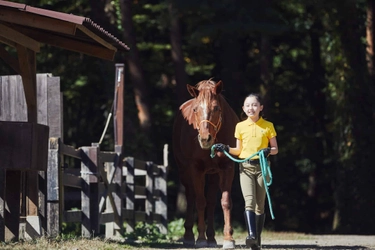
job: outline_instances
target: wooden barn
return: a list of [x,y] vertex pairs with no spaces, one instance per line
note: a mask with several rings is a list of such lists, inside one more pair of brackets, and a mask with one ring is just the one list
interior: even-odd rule
[[[88,18],[34,7],[23,4],[0,0],[0,58],[21,77],[23,86],[27,113],[24,117],[12,111],[12,109],[5,101],[4,91],[0,91],[0,232],[0,240],[6,240],[18,239],[20,221],[25,220],[26,235],[40,234],[39,201],[38,172],[47,170],[49,137],[61,137],[58,120],[41,115],[37,102],[37,72],[36,57],[43,43],[106,60],[113,60],[116,53],[129,51],[129,47]],[[4,45],[14,48],[17,56],[13,56]],[[122,138],[117,141],[122,145]],[[2,85],[0,81],[0,90]]]

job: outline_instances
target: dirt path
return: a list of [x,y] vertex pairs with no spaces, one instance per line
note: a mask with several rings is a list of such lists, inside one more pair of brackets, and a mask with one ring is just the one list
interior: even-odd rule
[[264,249],[269,249],[267,250],[276,249],[278,250],[283,249],[333,249],[331,250],[337,249],[341,250],[348,249],[354,250],[365,249],[375,249],[375,235],[371,236],[347,235],[312,235],[310,239],[292,240],[270,240],[264,239]]
[[[267,250],[282,250],[286,249],[305,250],[360,250],[375,249],[375,235],[370,236],[350,235],[307,235],[300,238],[294,239],[290,239],[287,237],[284,239],[271,239],[263,238],[263,245],[262,249]],[[190,250],[195,248],[183,248],[182,245],[175,244],[168,246],[163,246],[163,248],[154,247],[150,248],[147,247],[142,249],[152,250],[173,249],[186,250]],[[236,249],[247,249],[244,243],[244,240],[236,239]],[[217,238],[218,242],[218,248],[196,248],[198,250],[203,250],[222,249],[222,240]]]
[[[297,250],[359,250],[375,249],[375,235],[370,236],[350,235],[312,235],[289,233],[265,233],[263,240],[263,250],[282,250],[286,249]],[[75,239],[58,241],[51,239],[43,238],[36,241],[7,243],[0,242],[0,250],[42,250],[40,249],[56,250],[122,250],[120,249],[133,250],[139,249],[146,250],[164,250],[168,249],[191,250],[205,250],[222,249],[222,238],[217,237],[218,248],[185,248],[181,242],[147,243],[140,243],[128,244],[122,240],[117,241],[105,240],[97,238],[93,239]],[[247,249],[244,244],[244,239],[247,235],[234,235],[236,242],[236,249]]]

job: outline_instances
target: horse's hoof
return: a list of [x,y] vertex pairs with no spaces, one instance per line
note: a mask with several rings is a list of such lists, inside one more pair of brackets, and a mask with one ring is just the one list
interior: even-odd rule
[[186,238],[183,242],[183,246],[188,248],[196,246],[195,245],[195,240],[186,240]]
[[207,247],[210,248],[217,248],[217,244],[216,240],[210,240],[212,241],[207,240]]
[[206,240],[204,239],[198,239],[195,244],[195,247],[198,248],[204,248],[208,247],[208,244]]
[[223,249],[235,249],[235,241],[233,240],[224,240],[223,243]]

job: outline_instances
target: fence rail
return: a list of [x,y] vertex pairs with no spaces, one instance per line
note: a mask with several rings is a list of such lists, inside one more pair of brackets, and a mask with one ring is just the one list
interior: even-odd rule
[[[122,157],[120,150],[113,152],[101,151],[98,144],[93,144],[89,147],[75,148],[64,144],[59,138],[50,138],[49,161],[47,172],[47,221],[47,230],[50,235],[57,235],[60,231],[62,222],[76,222],[81,223],[82,237],[89,237],[100,234],[100,225],[105,225],[105,237],[119,237],[124,231],[128,233],[134,231],[137,221],[158,225],[161,233],[167,233],[167,161],[165,160],[164,165],[158,165],[148,161],[143,161],[129,157]],[[65,201],[80,201],[80,207],[74,209],[65,207]],[[80,161],[80,166],[70,166],[66,164],[70,158]],[[164,159],[167,159],[168,145],[164,145]],[[70,187],[70,192],[64,192],[65,187]]]

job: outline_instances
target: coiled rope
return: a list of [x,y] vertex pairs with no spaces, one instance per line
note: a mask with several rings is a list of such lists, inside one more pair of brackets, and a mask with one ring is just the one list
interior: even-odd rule
[[[235,158],[232,156],[226,151],[224,151],[225,155],[230,159],[235,162],[240,163],[247,161],[255,156],[259,155],[259,158],[261,170],[263,177],[264,184],[267,196],[271,218],[275,219],[272,208],[272,204],[268,186],[269,187],[272,183],[272,173],[270,167],[268,163],[267,158],[262,150],[260,150],[247,158],[243,159],[239,159]],[[215,151],[216,145],[211,146],[211,155],[210,153],[211,158],[214,158],[216,154]],[[269,177],[269,182],[266,181],[267,174]]]

